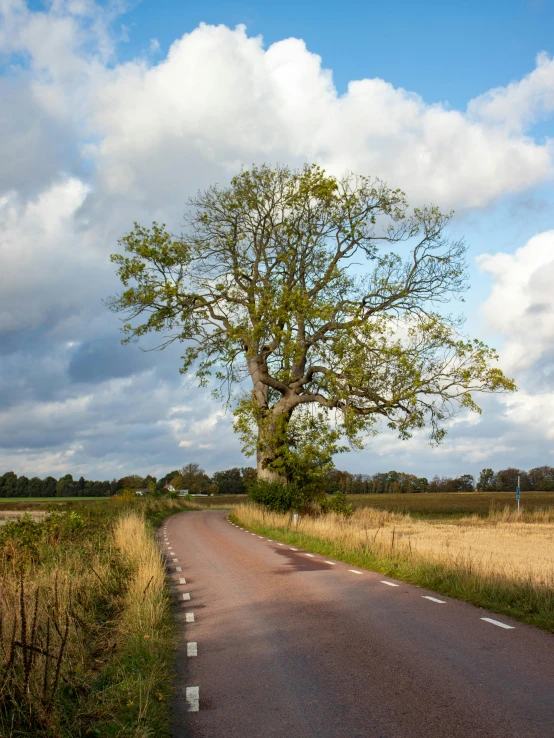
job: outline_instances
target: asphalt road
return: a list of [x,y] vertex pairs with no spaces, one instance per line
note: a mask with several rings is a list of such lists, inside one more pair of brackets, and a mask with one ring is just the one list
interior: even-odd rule
[[[183,648],[178,665],[180,681],[175,709],[174,738],[207,738],[554,738],[554,638],[549,634],[455,600],[363,570],[357,574],[344,562],[328,563],[320,556],[263,539],[231,525],[224,511],[183,513],[170,519],[160,533],[183,633]],[[482,620],[483,616],[513,627],[506,629]]]

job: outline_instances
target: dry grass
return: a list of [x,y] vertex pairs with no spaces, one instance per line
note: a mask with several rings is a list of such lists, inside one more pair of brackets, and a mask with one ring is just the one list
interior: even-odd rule
[[169,717],[168,700],[171,681],[173,637],[163,563],[150,527],[173,511],[184,509],[180,503],[167,500],[133,501],[132,505],[116,499],[53,515],[39,523],[26,519],[0,527],[0,737],[30,736],[54,738],[72,738],[79,735],[100,735],[139,738],[149,735],[167,736]]
[[147,533],[144,518],[134,512],[118,520],[113,531],[115,543],[126,561],[130,564],[132,573],[127,584],[125,597],[124,616],[122,626],[152,637],[167,613],[168,606],[163,561],[158,547],[154,539]]
[[[52,735],[63,734],[65,718],[60,708],[68,696],[90,692],[91,676],[99,667],[109,628],[100,629],[94,619],[100,605],[106,602],[111,576],[109,566],[94,555],[84,558],[70,554],[63,563],[55,560],[49,567],[24,567],[16,555],[0,558],[0,708],[17,726],[34,725],[37,735],[43,731]],[[0,714],[0,736],[4,721]]]
[[454,521],[414,519],[408,515],[369,508],[358,509],[350,518],[333,514],[317,517],[303,516],[295,527],[290,516],[269,512],[253,505],[235,507],[234,517],[247,527],[305,545],[321,545],[320,551],[405,578],[429,586],[430,571],[442,572],[448,592],[480,604],[478,591],[487,592],[487,597],[502,600],[501,591],[509,591],[512,601],[516,590],[530,600],[523,608],[552,612],[548,617],[553,619],[549,626],[554,628],[554,523],[549,513],[530,513],[518,517],[509,510],[495,511],[486,519],[475,516]]
[[[416,520],[407,515],[365,508],[357,510],[350,518],[332,514],[319,517],[301,516],[296,531],[302,534],[322,539],[347,550],[372,552],[382,556],[397,555],[449,567],[467,567],[485,576],[494,575],[554,588],[554,522],[523,523],[508,510],[493,515],[491,519],[467,518],[453,522]],[[290,516],[264,512],[253,506],[236,508],[238,517],[247,525],[263,522],[271,527],[281,528],[290,526]]]

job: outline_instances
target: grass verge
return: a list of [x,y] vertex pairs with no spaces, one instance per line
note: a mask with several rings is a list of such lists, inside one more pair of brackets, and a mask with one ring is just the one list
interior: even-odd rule
[[[327,557],[337,559],[361,568],[369,569],[513,618],[554,633],[554,589],[543,582],[534,581],[531,577],[514,579],[495,571],[477,571],[471,559],[464,558],[446,563],[427,560],[404,543],[395,542],[395,527],[385,543],[376,539],[384,526],[384,520],[375,520],[374,530],[368,525],[354,534],[356,518],[347,521],[336,516],[303,520],[298,528],[293,527],[290,516],[270,513],[252,505],[245,505],[234,509],[230,519],[254,532]],[[375,518],[380,514],[375,510]]]
[[165,517],[188,508],[177,500],[129,500],[113,498],[54,513],[39,523],[27,518],[0,527],[0,737],[7,738],[34,736],[49,738],[74,738],[84,736],[111,736],[139,738],[170,735],[170,687],[173,673],[174,635],[163,562],[152,532]]

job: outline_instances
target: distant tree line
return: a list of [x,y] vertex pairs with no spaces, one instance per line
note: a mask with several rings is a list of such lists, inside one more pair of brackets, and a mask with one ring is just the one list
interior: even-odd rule
[[198,464],[189,463],[181,469],[170,472],[158,482],[163,486],[170,483],[176,490],[186,490],[191,494],[219,494],[223,495],[246,494],[248,482],[256,478],[256,470],[250,467],[242,468],[238,467],[216,472],[210,478]]
[[339,492],[349,494],[368,494],[438,492],[447,492],[470,491],[474,490],[474,479],[472,475],[467,474],[456,477],[443,477],[435,476],[430,482],[427,477],[419,477],[415,475],[402,472],[392,471],[370,475],[364,474],[353,474],[335,469],[328,473],[328,492],[333,493]]
[[118,481],[95,481],[87,480],[81,476],[78,480],[74,480],[71,474],[64,475],[59,479],[49,476],[43,479],[36,477],[29,478],[23,475],[18,477],[14,472],[10,471],[0,476],[0,497],[87,497],[108,496],[115,493]]
[[[172,485],[176,491],[186,490],[192,494],[217,494],[224,495],[247,494],[248,484],[256,479],[256,470],[249,467],[241,468],[237,467],[215,473],[210,477],[198,464],[190,463],[179,469],[171,471],[159,479],[153,476],[130,475],[109,481],[97,481],[87,480],[82,476],[75,481],[70,473],[56,479],[50,475],[46,478],[19,476],[10,471],[0,476],[0,498],[15,497],[97,497],[114,495],[125,489],[144,489],[162,495],[167,485]],[[482,469],[476,485],[472,474],[464,474],[457,477],[435,476],[431,479],[393,470],[385,473],[365,474],[353,474],[335,468],[327,473],[325,491],[329,493],[361,494],[462,492],[467,491],[514,491],[519,477],[521,491],[545,491],[554,490],[554,467],[542,466],[526,471],[511,467],[497,472],[489,468]]]
[[144,477],[134,474],[122,478],[109,481],[97,481],[87,480],[82,476],[76,481],[70,473],[57,479],[51,476],[45,478],[20,476],[11,471],[0,475],[0,498],[17,497],[93,497],[112,496],[124,490],[148,490],[153,493],[163,494],[167,485],[172,485],[176,491],[186,490],[192,494],[247,494],[246,485],[249,479],[255,478],[256,474],[255,470],[250,468],[234,468],[216,473],[210,478],[198,464],[190,463],[177,470],[171,471],[159,479],[151,475]]
[[518,477],[520,478],[520,489],[523,491],[550,491],[554,490],[554,468],[549,466],[540,466],[527,471],[515,468],[510,468],[495,472],[491,468],[486,468],[481,471],[477,484],[477,489],[483,491],[512,491],[516,489]]

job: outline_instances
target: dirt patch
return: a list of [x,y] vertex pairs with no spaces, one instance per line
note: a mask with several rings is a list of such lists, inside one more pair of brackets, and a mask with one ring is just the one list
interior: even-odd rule
[[0,510],[0,525],[6,522],[16,520],[20,518],[24,515],[29,515],[34,522],[39,522],[43,520],[48,513],[44,511],[36,510],[12,511],[14,510]]

